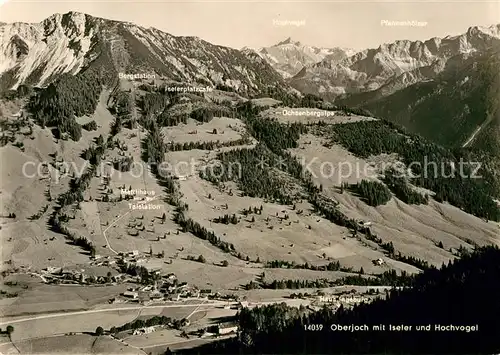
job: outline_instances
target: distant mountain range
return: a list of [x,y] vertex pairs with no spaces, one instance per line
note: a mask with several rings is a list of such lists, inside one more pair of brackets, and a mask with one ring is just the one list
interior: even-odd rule
[[297,41],[293,41],[290,37],[285,40],[273,46],[260,48],[256,52],[286,78],[290,78],[296,75],[305,67],[314,65],[326,59],[332,61],[339,61],[356,53],[356,50],[345,48],[322,48],[304,45]]
[[425,41],[418,41],[400,40],[387,44],[382,44],[377,48],[364,50],[339,61],[337,58],[326,57],[316,64],[307,66],[297,75],[290,80],[290,84],[297,89],[305,93],[318,94],[330,98],[335,98],[343,94],[364,92],[380,89],[383,95],[393,93],[415,83],[431,79],[443,70],[448,60],[458,55],[464,55],[484,52],[491,48],[500,47],[500,24],[488,27],[471,27],[463,34],[457,36],[440,38],[432,38]]
[[89,66],[99,58],[118,72],[143,72],[152,73],[178,81],[215,85],[224,85],[241,92],[256,93],[268,87],[283,87],[288,89],[290,85],[300,91],[333,99],[343,95],[378,90],[377,96],[386,96],[415,83],[432,79],[444,69],[448,60],[458,55],[471,55],[500,45],[500,25],[469,28],[466,33],[457,36],[417,41],[402,40],[358,52],[347,48],[320,48],[302,44],[289,38],[275,45],[254,50],[247,48],[240,50],[211,44],[197,37],[174,36],[154,28],[145,28],[131,23],[104,19],[77,12],[71,12],[64,14],[55,14],[39,23],[32,24],[24,23],[0,24],[0,89],[16,88],[19,84],[45,85],[62,73],[74,74]]
[[26,23],[0,24],[0,90],[15,89],[21,84],[44,86],[65,73],[76,74],[90,67],[98,68],[112,77],[117,77],[119,72],[152,74],[178,82],[214,86],[236,91],[247,97],[265,93],[291,92],[317,95],[341,105],[367,109],[374,114],[398,123],[443,145],[476,147],[479,143],[490,150],[498,145],[496,130],[484,129],[498,126],[498,101],[493,99],[498,77],[493,73],[498,72],[496,56],[500,47],[500,24],[487,27],[471,27],[461,35],[417,41],[401,40],[357,52],[347,48],[320,48],[302,44],[289,38],[275,45],[254,50],[249,48],[240,50],[212,44],[196,37],[174,36],[154,28],[145,28],[131,23],[104,19],[77,12],[70,12],[65,14],[55,14],[39,23],[30,24]]

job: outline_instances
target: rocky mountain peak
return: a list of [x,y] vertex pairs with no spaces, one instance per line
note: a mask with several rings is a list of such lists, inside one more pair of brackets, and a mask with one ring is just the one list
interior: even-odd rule
[[280,42],[274,45],[273,47],[276,47],[286,45],[290,45],[301,46],[301,43],[299,41],[295,41],[290,37],[289,37],[283,41]]
[[260,48],[258,51],[259,55],[264,58],[267,62],[285,78],[289,78],[294,76],[305,67],[311,66],[327,58],[331,61],[335,63],[353,54],[354,50],[334,47],[332,48],[324,48],[307,45],[305,45],[298,41],[294,41],[290,36],[287,39],[269,47]]

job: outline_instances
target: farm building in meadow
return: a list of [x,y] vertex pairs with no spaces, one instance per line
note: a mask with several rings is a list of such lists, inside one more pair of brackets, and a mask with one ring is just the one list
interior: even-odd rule
[[237,332],[238,331],[238,327],[237,324],[231,323],[221,323],[223,324],[218,324],[217,328],[217,332],[219,335],[223,335]]
[[133,335],[145,334],[149,334],[154,332],[155,331],[155,327],[153,326],[149,326],[151,327],[148,327],[137,329],[134,330]]
[[138,297],[138,292],[130,291],[125,291],[123,294],[123,296],[128,298],[137,299]]

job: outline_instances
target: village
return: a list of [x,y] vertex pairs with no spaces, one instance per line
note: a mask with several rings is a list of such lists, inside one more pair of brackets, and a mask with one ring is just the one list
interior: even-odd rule
[[92,256],[88,269],[99,268],[106,268],[110,270],[104,275],[96,276],[86,272],[85,268],[79,268],[47,267],[38,274],[46,284],[87,285],[92,285],[96,286],[114,284],[136,284],[137,286],[130,287],[118,297],[110,299],[109,303],[138,303],[146,305],[152,302],[165,301],[178,301],[182,299],[200,298],[213,299],[236,300],[236,298],[219,295],[208,289],[200,289],[185,282],[180,282],[172,272],[161,276],[161,270],[149,270],[141,264],[153,255],[134,250],[128,253],[121,253],[114,257],[96,255]]

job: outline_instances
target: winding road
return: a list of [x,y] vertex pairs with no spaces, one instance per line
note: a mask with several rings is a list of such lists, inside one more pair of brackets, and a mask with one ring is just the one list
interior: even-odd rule
[[[106,235],[106,232],[120,220],[127,215],[133,211],[128,211],[114,220],[109,226],[102,231],[103,236],[106,242],[107,248],[111,251],[116,255],[120,254],[118,252],[112,248]],[[161,197],[166,194],[160,194],[149,200],[141,201],[140,201],[136,204],[145,204],[153,201]]]

